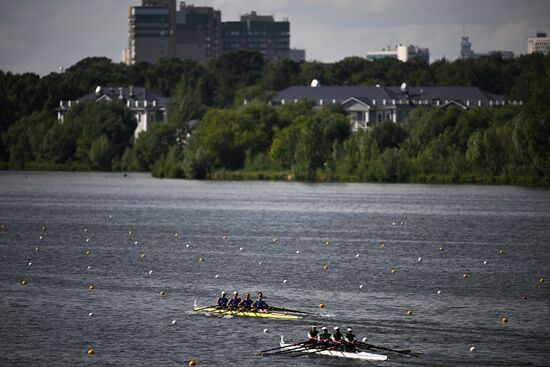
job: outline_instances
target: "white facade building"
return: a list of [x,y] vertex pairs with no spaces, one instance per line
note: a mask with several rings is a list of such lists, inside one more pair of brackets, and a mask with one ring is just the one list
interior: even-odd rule
[[409,45],[408,46],[399,44],[401,45],[395,45],[395,49],[390,46],[377,51],[371,51],[367,53],[367,60],[372,61],[379,59],[388,58],[394,58],[400,60],[398,61],[407,62],[416,59],[429,63],[429,48],[421,48],[417,46]]
[[547,34],[542,32],[537,32],[535,37],[528,37],[528,48],[527,53],[529,54],[539,52],[545,55],[550,55],[550,37],[547,37]]

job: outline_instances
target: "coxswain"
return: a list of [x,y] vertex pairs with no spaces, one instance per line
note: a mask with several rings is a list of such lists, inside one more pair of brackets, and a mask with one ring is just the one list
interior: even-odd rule
[[240,305],[241,300],[238,296],[238,292],[234,290],[232,298],[229,301],[228,305],[228,309],[230,309],[234,310],[238,309],[239,303]]
[[334,327],[334,331],[332,335],[330,340],[332,345],[336,347],[340,347],[342,344],[343,340],[343,336],[339,329],[339,327]]
[[250,297],[250,293],[246,293],[245,298],[240,301],[239,306],[238,304],[239,309],[244,310],[250,311],[252,307],[253,301]]
[[357,341],[356,337],[355,336],[351,327],[348,327],[346,333],[344,337],[344,342],[346,350],[351,351],[355,351],[355,345]]
[[327,327],[322,327],[321,331],[322,332],[318,334],[317,341],[319,345],[328,346],[329,344],[331,335],[330,334]]
[[228,303],[228,299],[226,297],[226,292],[222,290],[221,295],[217,300],[216,305],[217,308],[227,308]]
[[308,342],[311,343],[315,343],[318,341],[318,337],[319,333],[316,325],[312,325],[308,333]]
[[263,300],[263,294],[260,292],[258,292],[258,298],[253,302],[252,307],[254,309],[258,312],[268,313],[268,308],[269,308],[268,304],[264,301]]

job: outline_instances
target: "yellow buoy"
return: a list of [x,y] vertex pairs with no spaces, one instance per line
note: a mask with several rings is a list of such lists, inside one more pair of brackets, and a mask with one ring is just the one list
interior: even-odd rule
[[86,228],[84,228],[84,232],[87,233],[88,231],[88,229]]
[[200,262],[204,261],[204,258],[203,257],[199,257],[198,260]]
[[37,246],[34,248],[35,252],[39,252],[40,250],[41,249]]
[[89,290],[95,290],[96,288],[97,287],[93,284],[91,284],[88,286]]
[[379,246],[380,248],[384,248],[385,247],[385,243],[384,242],[380,242]]
[[326,241],[325,243],[326,245],[330,245],[332,243],[330,241]]
[[438,251],[443,251],[444,249],[444,247],[443,246],[439,246],[438,249]]
[[140,251],[139,256],[140,259],[144,259],[145,257],[145,255],[142,251],[141,253]]
[[87,354],[87,355],[92,356],[95,354],[95,350],[94,349],[90,347],[89,349],[88,347]]
[[263,261],[259,261],[258,265],[261,266],[265,265],[264,264],[264,262]]
[[188,365],[191,366],[196,366],[197,362],[194,360],[189,360]]
[[225,235],[221,238],[223,238],[223,240],[227,240],[228,237]]
[[539,279],[539,283],[542,283],[540,284],[544,283],[545,280],[544,277],[540,277]]
[[467,272],[466,271],[463,275],[463,277],[464,279],[469,278],[470,274]]
[[90,250],[86,250],[85,254],[88,255],[92,254],[91,253],[91,251]]
[[500,255],[504,255],[505,253],[503,249],[500,249],[499,252]]
[[167,294],[167,292],[163,290],[162,289],[159,293],[159,294],[161,297],[165,297]]
[[133,233],[132,229],[131,231],[130,229],[128,232],[129,235],[132,235]]
[[24,286],[28,284],[28,281],[26,279],[22,279],[20,282],[20,284]]
[[393,275],[397,270],[398,269],[392,268],[391,267],[390,271]]
[[42,231],[47,231],[47,226],[45,225],[42,226]]
[[326,263],[323,267],[323,270],[326,271],[330,268],[329,267]]
[[413,314],[413,310],[412,309],[408,309],[407,311],[407,315],[410,316],[414,315]]
[[324,309],[325,308],[325,304],[323,303],[322,302],[319,306],[320,309]]
[[274,238],[273,241],[273,243],[277,243],[278,242],[278,238]]
[[500,323],[508,323],[508,321],[509,321],[507,317],[502,317],[500,321],[502,322]]

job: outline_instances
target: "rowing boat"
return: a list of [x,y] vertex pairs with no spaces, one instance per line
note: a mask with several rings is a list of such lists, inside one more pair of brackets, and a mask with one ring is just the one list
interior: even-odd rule
[[301,316],[295,315],[279,312],[272,311],[268,313],[252,311],[233,310],[221,309],[214,306],[206,307],[198,307],[195,300],[193,311],[199,312],[203,312],[213,314],[218,314],[221,316],[230,316],[253,317],[265,318],[280,319],[285,319],[289,320],[294,319],[301,319]]
[[307,345],[303,345],[299,350],[296,349],[296,345],[287,343],[285,343],[282,334],[281,337],[281,342],[280,340],[281,351],[289,350],[293,350],[302,354],[310,353],[314,353],[318,355],[324,355],[334,357],[351,359],[364,360],[377,360],[382,361],[387,359],[386,355],[377,354],[365,352],[350,352],[326,349],[320,350],[314,347],[308,347]]

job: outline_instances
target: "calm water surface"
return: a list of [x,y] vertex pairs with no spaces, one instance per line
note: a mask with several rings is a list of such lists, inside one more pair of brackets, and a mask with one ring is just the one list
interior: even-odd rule
[[[179,180],[158,180],[139,174],[0,172],[0,281],[0,366],[179,366],[194,358],[200,366],[365,366],[549,366],[550,357],[550,191],[545,189],[491,186],[432,186],[418,185],[203,182]],[[367,336],[372,344],[424,352],[419,358],[391,354],[386,362],[347,361],[320,357],[258,356],[260,350],[276,347],[281,334],[291,341],[303,341],[310,322],[328,326],[353,327],[359,337]],[[206,306],[214,302],[220,290],[263,291],[271,305],[320,314],[310,319],[287,321],[208,317],[190,312],[194,299]],[[96,350],[94,357],[85,355],[89,346]]]

